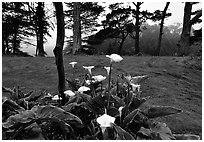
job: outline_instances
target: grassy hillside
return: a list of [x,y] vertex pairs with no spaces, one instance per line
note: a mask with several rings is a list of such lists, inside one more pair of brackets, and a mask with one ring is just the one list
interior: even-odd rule
[[[201,136],[202,132],[202,80],[201,61],[197,62],[189,57],[134,57],[132,56],[128,57],[124,57],[124,59],[121,63],[113,64],[114,73],[113,80],[117,74],[125,73],[133,76],[138,75],[149,75],[148,79],[141,84],[142,95],[152,97],[141,107],[147,107],[152,104],[157,105],[167,105],[176,107],[182,109],[182,113],[161,118],[159,121],[166,122],[173,132],[174,133],[188,133],[197,134]],[[45,58],[39,57],[31,58],[33,57],[3,57],[2,62],[2,85],[11,88],[18,85],[25,93],[33,90],[35,94],[44,91],[50,92],[53,95],[57,93],[57,85],[58,81],[57,74],[57,70],[55,64],[55,59],[52,57]],[[86,72],[82,67],[82,65],[94,65],[93,74],[95,75],[99,74],[106,75],[106,70],[102,68],[109,65],[109,60],[104,56],[65,56],[64,59],[66,78],[72,77],[72,69],[68,62],[77,61],[75,72],[76,76],[83,77]]]

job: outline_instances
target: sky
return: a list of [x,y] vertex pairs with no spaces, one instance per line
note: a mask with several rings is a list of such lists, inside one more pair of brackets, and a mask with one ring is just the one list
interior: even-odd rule
[[[165,19],[165,21],[164,26],[173,25],[171,24],[178,23],[182,23],[183,19],[184,9],[184,3],[182,2],[178,2],[173,1],[175,2],[170,2],[170,4],[167,11],[168,12],[172,13],[173,14],[169,17]],[[141,6],[141,10],[147,10],[151,12],[152,12],[159,9],[159,10],[163,10],[166,4],[166,2],[161,2],[157,1],[155,2],[144,2]],[[45,49],[49,56],[54,56],[53,52],[51,51],[54,49],[56,41],[56,29],[53,31],[51,31],[51,35],[53,36],[48,38],[48,42],[44,45]],[[35,53],[35,47],[31,47],[27,48],[26,47],[25,45],[22,49],[23,51],[28,52],[30,55],[34,55]],[[200,3],[198,4],[193,6],[193,11],[196,9],[201,9],[202,7],[202,3]],[[65,33],[66,37],[68,35],[72,35],[72,31],[68,30],[66,30]],[[109,2],[107,2],[105,3],[99,2],[99,4],[104,4],[102,5],[107,6],[111,3]],[[197,29],[201,27],[203,25],[201,24],[194,26],[195,29]],[[99,22],[101,18],[102,20],[106,17],[99,17]],[[63,45],[66,46],[66,43]],[[108,9],[106,9],[107,11],[108,13]],[[50,6],[52,6],[51,4]]]

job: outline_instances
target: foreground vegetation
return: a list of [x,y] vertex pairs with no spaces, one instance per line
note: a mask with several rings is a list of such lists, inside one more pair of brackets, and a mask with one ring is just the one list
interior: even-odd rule
[[[108,74],[106,75],[106,70],[102,68],[110,64],[110,60],[103,56],[68,56],[64,58],[66,76],[68,83],[66,87],[77,94],[72,97],[67,97],[68,101],[65,106],[59,107],[57,102],[51,99],[57,92],[57,73],[53,58],[15,58],[3,57],[3,81],[4,91],[9,93],[3,93],[3,113],[3,123],[4,130],[3,139],[35,139],[30,137],[26,137],[20,132],[28,133],[32,131],[36,133],[36,138],[41,139],[174,139],[179,137],[173,134],[180,134],[189,133],[201,136],[201,111],[201,97],[201,61],[193,59],[190,57],[181,58],[175,57],[124,57],[124,60],[119,63],[113,65],[111,84],[109,88]],[[87,92],[81,92],[77,91],[80,86],[85,85],[84,78],[88,79],[91,77],[84,75],[88,73],[82,66],[95,66],[92,70],[92,76],[99,75],[105,75],[107,79],[87,85],[92,90]],[[100,116],[106,114],[117,119],[104,131],[97,121]],[[140,89],[135,91],[126,77],[129,75],[134,76],[146,76],[136,84],[141,85]],[[73,69],[69,63],[76,60],[78,62]],[[76,78],[79,78],[78,86],[74,83]],[[21,88],[11,89],[14,86],[18,86]],[[57,124],[57,128],[53,126],[53,123]],[[159,107],[167,105],[171,107]],[[107,91],[111,93],[111,97]],[[123,108],[121,113],[121,106]],[[160,118],[159,116],[166,116]],[[29,93],[31,91],[35,92]]]

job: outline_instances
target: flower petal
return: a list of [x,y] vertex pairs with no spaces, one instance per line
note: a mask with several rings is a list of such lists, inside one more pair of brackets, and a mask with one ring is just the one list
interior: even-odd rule
[[120,55],[116,54],[110,54],[112,55],[107,55],[105,56],[111,59],[111,63],[113,60],[115,62],[119,62],[123,60],[123,59]]
[[101,75],[96,75],[98,76],[92,76],[92,78],[96,81],[100,82],[106,79],[107,78]]
[[65,93],[66,95],[71,97],[76,95],[75,94],[75,93],[70,90],[68,90],[64,91],[64,95]]
[[112,122],[113,124],[116,118],[110,116],[106,114],[101,115],[103,116],[98,117],[96,121],[100,124],[101,127],[110,127],[111,125]]
[[85,86],[81,86],[78,90],[78,92],[83,93],[85,91],[91,90],[90,89],[90,88]]
[[104,67],[106,69],[108,76],[110,72],[110,67]]
[[73,65],[72,66],[73,69],[76,63],[77,65],[77,62],[70,62],[69,64]]

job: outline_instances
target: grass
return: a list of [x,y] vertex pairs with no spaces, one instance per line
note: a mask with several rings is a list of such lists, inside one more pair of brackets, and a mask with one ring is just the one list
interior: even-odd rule
[[[117,74],[125,73],[133,76],[138,75],[147,75],[150,77],[141,84],[142,95],[152,97],[141,107],[143,108],[151,106],[152,104],[157,105],[164,105],[173,106],[183,110],[183,112],[175,115],[158,118],[161,121],[166,123],[171,129],[173,133],[187,133],[196,134],[202,137],[202,80],[201,61],[197,62],[189,57],[150,57],[146,56],[136,57],[127,55],[121,63],[114,64],[113,69],[113,75],[112,79],[115,80]],[[52,94],[52,95],[57,94],[57,86],[58,84],[57,71],[54,57],[49,57],[45,58],[41,57],[2,57],[2,85],[11,88],[19,86],[25,93],[31,91],[37,94],[46,91]],[[94,75],[103,74],[101,75],[106,75],[106,70],[102,68],[105,66],[109,66],[109,60],[104,56],[64,56],[64,62],[66,78],[71,78],[73,71],[69,62],[76,61],[78,62],[74,71],[77,77],[83,78],[85,73],[88,73],[81,67],[84,66],[93,65],[96,67],[92,70]],[[67,85],[65,89],[69,89]]]

